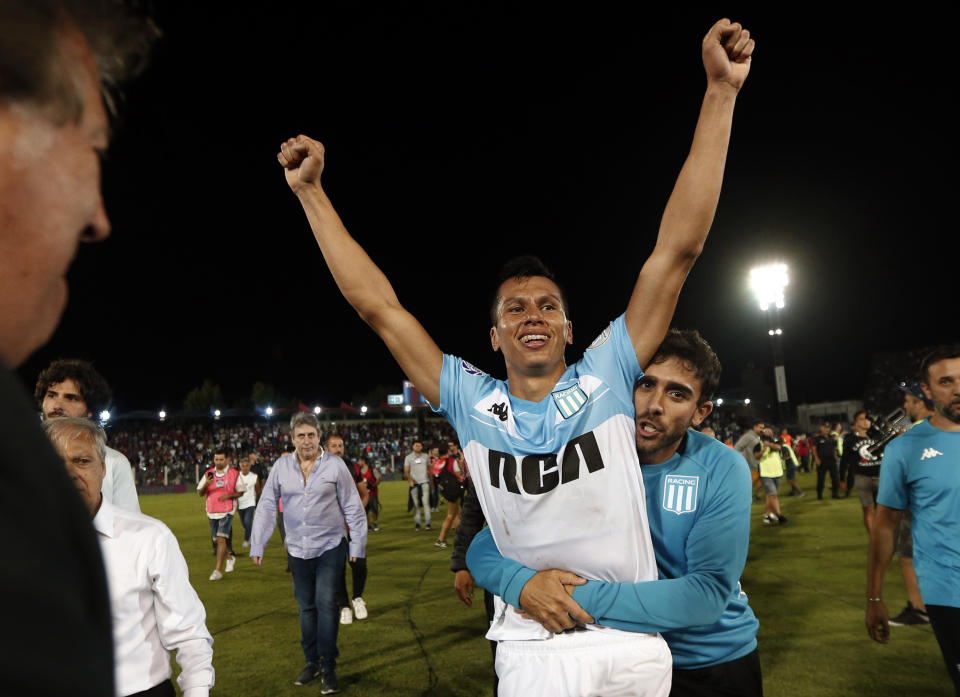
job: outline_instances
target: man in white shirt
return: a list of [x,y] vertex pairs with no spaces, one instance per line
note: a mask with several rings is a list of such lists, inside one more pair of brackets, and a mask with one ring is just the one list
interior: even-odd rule
[[113,629],[116,696],[174,697],[175,691],[171,681],[170,652],[176,650],[181,673],[177,680],[184,697],[206,697],[214,683],[212,638],[205,625],[205,610],[189,580],[187,566],[174,535],[161,521],[114,506],[100,493],[105,474],[106,436],[101,428],[87,419],[64,417],[44,422],[44,427],[55,448],[65,461],[68,473],[90,511],[102,553],[108,582]]
[[238,479],[242,481],[244,488],[243,495],[237,500],[238,508],[238,514],[244,529],[244,537],[243,548],[249,548],[254,515],[257,501],[257,497],[260,487],[258,475],[251,471],[252,464],[249,458],[243,458],[240,463],[240,474]]
[[[111,391],[107,382],[89,362],[76,359],[59,359],[52,362],[38,377],[35,389],[35,398],[45,420],[62,417],[71,417],[93,419],[110,404]],[[103,483],[102,492],[105,499],[118,507],[137,513],[140,509],[132,469],[129,461],[123,453],[108,447],[106,451],[106,475]]]

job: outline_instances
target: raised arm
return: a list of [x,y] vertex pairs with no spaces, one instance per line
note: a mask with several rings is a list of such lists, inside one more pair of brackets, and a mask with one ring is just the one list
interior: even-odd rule
[[320,179],[324,164],[323,144],[302,135],[282,143],[278,160],[285,169],[286,181],[301,203],[325,260],[343,296],[385,343],[401,368],[425,398],[435,405],[439,405],[439,385],[442,363],[441,351],[416,318],[402,307],[388,279],[347,231],[322,188]]
[[746,29],[723,18],[709,30],[702,43],[702,57],[707,76],[707,87],[690,151],[676,182],[663,214],[655,247],[640,273],[626,311],[626,325],[641,366],[647,365],[665,335],[673,316],[681,287],[702,249],[714,217],[720,193],[731,130],[735,99],[749,72],[754,43]]

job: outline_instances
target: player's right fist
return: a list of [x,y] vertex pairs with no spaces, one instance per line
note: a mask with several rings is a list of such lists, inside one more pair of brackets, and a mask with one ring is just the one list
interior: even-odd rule
[[291,189],[295,193],[308,186],[319,184],[320,177],[324,166],[324,148],[321,143],[303,135],[299,135],[282,143],[277,158],[280,164],[284,167],[286,180]]

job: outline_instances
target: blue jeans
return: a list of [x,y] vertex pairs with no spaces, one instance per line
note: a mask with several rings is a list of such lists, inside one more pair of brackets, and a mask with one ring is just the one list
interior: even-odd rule
[[208,519],[212,539],[215,543],[217,537],[223,537],[227,538],[231,537],[233,513],[228,513],[223,518],[215,519]]
[[254,505],[243,509],[238,509],[238,514],[244,529],[244,537],[245,541],[249,542],[251,537],[252,527],[254,515],[256,508]]
[[301,634],[301,642],[306,662],[320,665],[321,670],[334,669],[338,655],[337,642],[340,609],[336,599],[337,587],[344,570],[347,553],[347,542],[345,537],[338,546],[325,552],[318,557],[310,559],[302,559],[288,555],[294,586],[294,595],[298,605]]

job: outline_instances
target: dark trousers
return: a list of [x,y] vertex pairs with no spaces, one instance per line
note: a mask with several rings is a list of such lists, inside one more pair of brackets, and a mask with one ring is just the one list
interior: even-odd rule
[[686,669],[673,668],[670,697],[762,697],[762,678],[758,652],[755,648],[751,653],[732,661],[704,668]]
[[174,688],[172,682],[168,679],[147,690],[129,695],[128,697],[176,697],[176,693]]
[[255,506],[250,506],[243,509],[238,509],[238,516],[244,528],[244,540],[249,543],[251,537],[253,520],[256,508]]
[[344,568],[347,552],[347,542],[345,537],[338,546],[312,559],[301,559],[288,554],[289,563],[294,583],[294,594],[298,605],[301,631],[301,642],[306,662],[318,664],[322,670],[326,671],[334,668],[338,656],[337,639],[339,624],[339,609],[336,602],[336,589]]
[[956,696],[960,697],[960,608],[948,606],[926,604],[927,614],[941,650],[948,672],[953,682]]
[[349,562],[352,573],[352,595],[348,597],[346,583],[346,565],[343,570],[337,591],[337,603],[339,608],[350,607],[350,599],[362,597],[367,577],[367,567],[366,558],[360,557],[355,560]]
[[826,476],[829,473],[831,484],[832,495],[835,499],[838,495],[839,477],[836,461],[830,462],[823,461],[821,465],[817,467],[817,495],[818,499],[822,498]]

